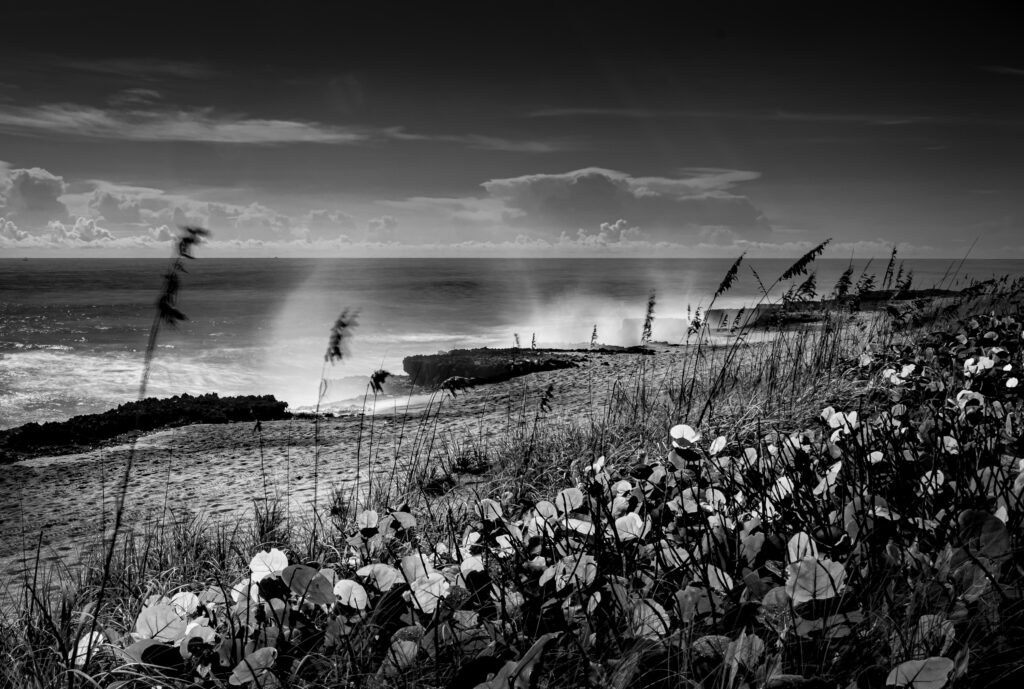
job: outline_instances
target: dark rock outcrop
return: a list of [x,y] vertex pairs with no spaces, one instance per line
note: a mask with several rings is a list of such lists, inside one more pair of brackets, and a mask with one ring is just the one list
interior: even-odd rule
[[417,355],[406,357],[403,361],[403,368],[414,385],[425,387],[436,387],[449,378],[458,377],[472,380],[474,385],[479,384],[499,382],[515,377],[537,372],[576,367],[578,354],[563,350],[522,350],[481,348],[466,350],[458,350],[432,355]]
[[201,423],[223,423],[243,421],[262,421],[288,418],[287,404],[271,395],[223,397],[212,393],[196,396],[185,394],[166,399],[148,398],[140,401],[127,403],[107,412],[76,416],[64,422],[30,423],[16,428],[0,431],[0,463],[15,461],[21,456],[67,453],[87,448],[126,434]]

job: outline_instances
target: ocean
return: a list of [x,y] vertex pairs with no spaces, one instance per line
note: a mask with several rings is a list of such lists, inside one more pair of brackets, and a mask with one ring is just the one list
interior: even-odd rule
[[[160,397],[183,393],[272,394],[299,410],[316,404],[322,375],[328,380],[325,406],[343,405],[364,392],[366,376],[380,367],[401,374],[403,356],[469,347],[510,347],[517,333],[522,347],[583,346],[596,326],[600,343],[635,344],[651,290],[656,294],[654,339],[678,340],[679,327],[699,305],[705,307],[732,261],[703,259],[198,259],[187,264],[178,304],[189,320],[161,331],[147,394]],[[167,261],[155,259],[83,259],[0,259],[0,429],[103,411],[137,398],[143,353]],[[1024,274],[1024,260],[968,260],[950,280],[957,267],[947,260],[907,260],[917,287],[937,286],[946,274],[946,285],[963,286],[968,279]],[[329,328],[343,308],[360,310],[344,361],[324,367]],[[755,302],[761,288],[746,266],[735,285],[716,306],[737,307]],[[829,292],[849,261],[823,259],[815,264],[820,292]],[[792,260],[753,260],[748,263],[768,285],[790,265]],[[882,276],[887,261],[875,260],[868,271]]]

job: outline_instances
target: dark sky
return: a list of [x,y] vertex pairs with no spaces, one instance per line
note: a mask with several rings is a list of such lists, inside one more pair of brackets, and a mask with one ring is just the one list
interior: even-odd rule
[[317,10],[294,3],[245,12],[179,4],[54,8],[7,7],[0,56],[0,249],[23,252],[151,252],[177,222],[202,222],[214,229],[226,252],[387,253],[412,244],[437,252],[611,252],[695,255],[792,254],[831,235],[839,252],[886,253],[894,243],[909,255],[957,255],[977,237],[980,255],[1024,254],[1024,50],[1010,15],[984,6],[904,3],[895,8],[814,3],[618,4],[608,9],[532,4]]

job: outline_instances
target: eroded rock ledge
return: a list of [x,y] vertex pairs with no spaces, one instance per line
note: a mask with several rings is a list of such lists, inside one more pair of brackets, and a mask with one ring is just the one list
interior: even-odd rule
[[215,392],[196,396],[184,394],[165,399],[149,398],[139,401],[126,403],[102,413],[76,416],[66,421],[28,424],[0,432],[0,463],[15,461],[21,457],[75,452],[121,436],[200,423],[212,424],[245,421],[264,421],[288,418],[287,404],[271,395],[219,397]]
[[475,384],[495,383],[531,373],[577,367],[589,354],[650,353],[646,349],[639,347],[616,348],[603,347],[595,350],[579,349],[496,349],[486,348],[454,350],[431,355],[417,355],[406,357],[403,361],[403,368],[413,385],[424,387],[436,387],[449,378],[458,377],[469,379]]

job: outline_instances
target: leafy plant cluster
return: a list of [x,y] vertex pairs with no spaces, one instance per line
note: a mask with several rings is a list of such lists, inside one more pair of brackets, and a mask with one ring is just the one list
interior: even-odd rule
[[277,547],[255,553],[243,580],[150,597],[130,633],[100,632],[81,637],[67,662],[100,682],[145,676],[168,686],[432,686],[501,688],[543,686],[672,687],[903,687],[988,686],[1015,681],[1024,640],[1020,538],[1024,468],[1020,375],[1022,323],[1013,316],[977,315],[906,345],[867,350],[851,363],[851,374],[870,382],[870,392],[857,406],[828,406],[798,430],[762,429],[742,437],[707,437],[684,423],[667,429],[663,455],[578,462],[570,469],[574,480],[537,500],[476,498],[438,523],[422,524],[405,509],[360,512],[329,563],[302,562]]

